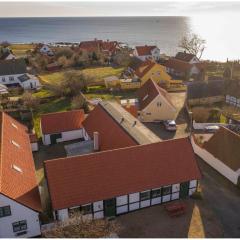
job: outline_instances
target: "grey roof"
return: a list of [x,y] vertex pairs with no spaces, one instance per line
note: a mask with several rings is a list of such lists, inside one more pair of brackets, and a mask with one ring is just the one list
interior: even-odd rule
[[23,74],[27,72],[26,68],[26,64],[24,60],[25,59],[12,59],[14,60],[10,60],[0,61],[0,76],[6,75]]
[[137,119],[124,109],[121,105],[116,102],[112,101],[103,101],[99,103],[111,116],[126,132],[140,144],[148,144],[161,141],[162,140],[146,127]]
[[187,98],[190,99],[195,99],[211,97],[218,96],[223,96],[224,94],[224,81],[222,80],[212,80],[214,81],[205,82],[201,82],[201,81],[188,84],[187,91]]

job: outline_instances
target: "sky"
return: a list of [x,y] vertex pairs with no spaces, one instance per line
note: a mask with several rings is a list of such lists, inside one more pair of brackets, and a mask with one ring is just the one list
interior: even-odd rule
[[0,17],[79,17],[108,16],[186,16],[209,15],[215,14],[221,16],[223,13],[223,16],[239,14],[240,10],[240,1],[217,1],[219,2],[211,1],[142,1],[77,1],[41,1],[23,2],[19,1],[15,2],[14,1],[6,2],[0,0]]

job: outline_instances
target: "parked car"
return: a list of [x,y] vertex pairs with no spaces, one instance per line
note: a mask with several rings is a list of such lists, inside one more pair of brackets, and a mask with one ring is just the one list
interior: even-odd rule
[[215,125],[211,126],[207,126],[205,127],[205,131],[210,132],[217,132],[215,131],[219,130],[219,126]]
[[163,122],[164,125],[166,130],[171,131],[176,131],[177,129],[176,122],[173,120],[167,120]]

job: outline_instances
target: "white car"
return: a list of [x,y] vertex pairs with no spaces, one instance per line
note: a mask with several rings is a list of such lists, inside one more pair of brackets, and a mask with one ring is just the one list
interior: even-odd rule
[[219,126],[215,125],[211,126],[206,126],[205,129],[207,132],[217,132],[215,131],[219,130]]
[[173,120],[167,120],[163,122],[166,130],[171,131],[176,131],[177,129],[176,122]]

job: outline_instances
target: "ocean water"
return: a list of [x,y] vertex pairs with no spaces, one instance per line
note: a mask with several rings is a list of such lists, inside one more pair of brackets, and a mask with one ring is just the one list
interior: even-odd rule
[[[226,19],[220,23],[219,20],[201,18],[179,17],[97,17],[91,18],[83,17],[75,18],[0,18],[0,41],[6,40],[13,43],[46,42],[44,43],[55,42],[79,42],[85,40],[91,40],[95,38],[104,39],[116,40],[127,43],[131,46],[146,44],[157,44],[162,53],[173,55],[178,51],[178,44],[182,36],[192,32],[197,33],[207,41],[207,47],[203,56],[204,59],[220,60],[226,60],[226,58],[235,59],[240,58],[240,50],[239,46],[240,38],[239,34],[233,34],[230,27],[232,23],[230,19]],[[240,17],[236,20],[240,21]]]

